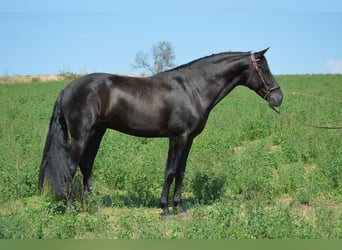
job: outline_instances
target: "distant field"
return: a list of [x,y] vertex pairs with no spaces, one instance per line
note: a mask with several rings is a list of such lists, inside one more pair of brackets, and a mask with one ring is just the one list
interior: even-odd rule
[[27,75],[29,76],[0,76],[0,83],[10,84],[19,83],[27,83],[42,82],[46,82],[59,81],[63,80],[63,77],[59,75],[37,75],[31,76]]
[[[276,77],[284,93],[284,101],[280,109],[282,116],[277,116],[262,99],[246,88],[239,87],[226,97],[213,111],[204,132],[195,140],[188,162],[184,188],[185,205],[189,212],[186,218],[176,215],[173,220],[167,221],[161,219],[158,203],[161,190],[168,143],[167,139],[148,139],[131,137],[114,131],[107,132],[100,148],[94,167],[93,177],[94,191],[93,195],[82,195],[80,189],[76,191],[77,199],[73,208],[67,207],[61,202],[54,201],[48,194],[42,197],[37,195],[38,172],[52,108],[57,96],[68,81],[43,83],[37,82],[18,84],[0,84],[0,138],[1,142],[0,159],[0,238],[100,238],[145,239],[173,238],[178,239],[238,239],[289,238],[298,239],[329,238],[342,239],[342,130],[321,130],[302,126],[303,123],[328,126],[342,126],[342,75],[299,75]],[[81,178],[79,174],[75,177],[75,185],[81,187]]]

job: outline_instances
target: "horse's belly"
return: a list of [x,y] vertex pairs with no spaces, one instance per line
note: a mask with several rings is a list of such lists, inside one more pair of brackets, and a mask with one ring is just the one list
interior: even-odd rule
[[124,133],[136,136],[147,137],[164,137],[168,136],[167,125],[167,120],[163,119],[163,115],[157,110],[144,110],[144,112],[140,112],[143,110],[126,110],[125,112],[121,112],[118,114],[113,115],[108,119],[107,126],[112,129],[120,131]]

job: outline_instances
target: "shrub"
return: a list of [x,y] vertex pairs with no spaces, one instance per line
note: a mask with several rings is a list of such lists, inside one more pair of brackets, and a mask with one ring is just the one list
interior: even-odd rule
[[76,79],[80,77],[81,76],[83,75],[75,73],[69,71],[61,70],[60,69],[58,76],[59,74],[59,76],[62,80],[66,80],[71,81]]

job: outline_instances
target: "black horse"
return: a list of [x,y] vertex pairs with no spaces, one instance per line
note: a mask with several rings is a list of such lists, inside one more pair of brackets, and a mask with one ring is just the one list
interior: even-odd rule
[[144,137],[169,137],[169,147],[165,173],[165,178],[160,201],[160,205],[165,216],[170,215],[168,204],[168,197],[171,184],[175,178],[175,187],[173,201],[174,207],[178,207],[180,212],[185,212],[182,205],[181,192],[186,163],[193,140],[204,129],[210,112],[215,106],[219,102],[238,85],[243,85],[253,90],[260,96],[266,100],[273,109],[281,105],[283,96],[281,91],[270,71],[264,55],[267,49],[256,53],[246,52],[233,52],[214,54],[150,77],[142,78],[131,77],[100,73],[89,74],[73,81],[62,91],[55,102],[41,164],[39,176],[39,190],[42,190],[44,178],[47,178],[56,196],[61,197],[71,194],[72,186],[72,181],[78,165],[82,171],[85,190],[90,192],[92,188],[90,179],[93,165],[101,140],[107,128],[117,130],[130,135]]

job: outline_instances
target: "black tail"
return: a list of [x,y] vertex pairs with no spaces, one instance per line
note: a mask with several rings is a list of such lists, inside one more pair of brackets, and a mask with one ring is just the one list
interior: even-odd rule
[[61,105],[63,96],[63,90],[58,97],[56,101],[54,106],[49,128],[40,168],[38,186],[40,193],[43,187],[45,177],[47,179],[54,193],[57,197],[61,197],[65,195],[68,190],[68,186],[71,185],[72,179],[69,167],[68,160],[69,147],[68,138],[68,131],[67,126]]

